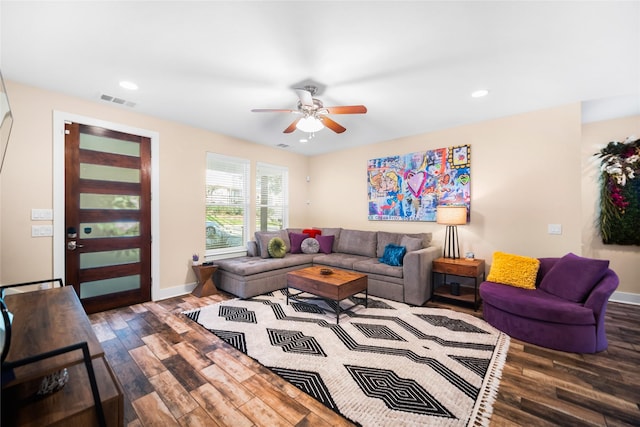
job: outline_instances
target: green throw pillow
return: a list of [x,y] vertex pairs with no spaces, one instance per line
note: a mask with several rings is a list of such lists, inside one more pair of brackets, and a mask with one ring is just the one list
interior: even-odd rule
[[276,258],[282,258],[285,256],[287,248],[285,243],[283,239],[278,237],[274,237],[269,241],[268,246],[268,252],[271,257]]

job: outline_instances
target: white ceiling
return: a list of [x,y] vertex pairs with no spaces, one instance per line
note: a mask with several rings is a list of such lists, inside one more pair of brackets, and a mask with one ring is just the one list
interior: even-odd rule
[[[290,151],[312,155],[580,101],[625,97],[640,111],[640,1],[551,2],[427,1],[203,1],[193,2],[171,1],[43,1],[5,1],[0,2],[2,72],[7,79],[99,102],[101,93],[136,102],[134,107],[116,106],[266,145],[287,144]],[[292,87],[310,78],[326,87],[318,96],[326,106],[364,104],[369,109],[366,115],[332,115],[348,130],[340,136],[325,128],[306,144],[299,143],[302,133],[282,134],[295,117],[285,113],[251,113],[252,108],[296,108],[297,97]],[[120,79],[137,82],[139,90],[131,92],[118,87]],[[491,90],[486,98],[472,99],[469,93],[482,87]]]

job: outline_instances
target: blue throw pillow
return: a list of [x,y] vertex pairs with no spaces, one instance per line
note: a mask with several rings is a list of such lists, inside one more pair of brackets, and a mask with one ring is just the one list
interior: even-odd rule
[[384,252],[383,257],[379,258],[379,262],[387,264],[391,266],[401,266],[403,262],[403,258],[406,252],[406,247],[394,244],[388,244],[385,248]]

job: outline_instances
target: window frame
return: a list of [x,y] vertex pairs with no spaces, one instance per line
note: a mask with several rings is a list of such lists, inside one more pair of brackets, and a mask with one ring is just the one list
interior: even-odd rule
[[[285,229],[288,227],[289,215],[289,187],[288,183],[289,173],[288,167],[284,166],[271,164],[263,162],[256,162],[255,185],[255,206],[256,210],[255,215],[255,227],[256,231],[271,231],[270,229],[262,230],[260,216],[263,208],[270,209],[276,207],[282,209],[282,219],[281,229]],[[279,172],[282,177],[281,199],[278,199],[275,204],[268,203],[262,205],[261,194],[262,177],[266,175],[260,171],[266,171],[271,172]]]
[[[246,242],[248,238],[250,230],[251,190],[250,184],[251,168],[251,161],[247,159],[210,152],[206,152],[205,202],[205,216],[204,220],[205,246],[205,257],[218,258],[225,255],[246,252]],[[241,169],[242,193],[234,197],[241,201],[242,213],[242,232],[238,245],[220,248],[207,249],[207,242],[208,238],[207,231],[208,215],[209,207],[215,204],[208,201],[213,198],[209,191],[212,182],[209,176],[211,171],[220,171],[209,167],[211,161],[213,163],[219,162],[228,164]],[[233,195],[227,196],[231,199]]]

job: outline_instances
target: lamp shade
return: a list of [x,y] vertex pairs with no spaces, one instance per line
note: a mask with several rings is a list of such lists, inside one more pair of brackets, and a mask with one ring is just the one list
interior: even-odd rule
[[311,133],[316,132],[323,129],[324,125],[318,118],[311,116],[307,117],[302,117],[295,126],[301,131]]
[[438,206],[436,213],[436,221],[438,224],[449,225],[465,225],[467,222],[467,210],[466,206]]

